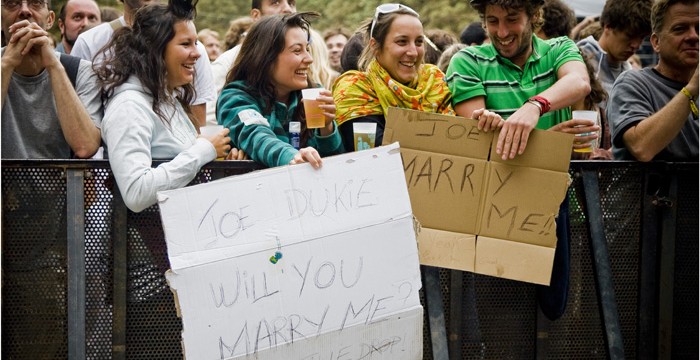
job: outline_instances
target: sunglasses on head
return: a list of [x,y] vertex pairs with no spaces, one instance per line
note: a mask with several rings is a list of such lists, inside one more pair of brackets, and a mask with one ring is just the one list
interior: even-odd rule
[[396,3],[391,3],[389,4],[384,4],[380,5],[376,8],[372,23],[371,24],[370,34],[370,38],[373,37],[373,32],[376,24],[380,15],[392,13],[396,12],[400,10],[404,10],[418,17],[419,15],[416,11],[405,5]]

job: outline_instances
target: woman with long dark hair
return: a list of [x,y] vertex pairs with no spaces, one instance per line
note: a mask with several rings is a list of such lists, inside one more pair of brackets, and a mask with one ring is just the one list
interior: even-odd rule
[[[101,82],[105,107],[105,114],[102,124],[102,137],[106,145],[112,171],[127,206],[132,210],[138,212],[156,203],[156,191],[183,187],[192,181],[202,166],[216,158],[225,156],[230,149],[227,129],[212,137],[198,136],[190,106],[194,93],[193,81],[195,75],[194,64],[201,55],[196,48],[197,34],[193,21],[195,13],[194,4],[187,0],[175,0],[168,5],[160,4],[149,5],[137,10],[132,28],[124,27],[115,32],[111,41],[101,52],[111,52],[108,60],[95,69]],[[171,160],[154,168],[150,167],[153,159],[166,159]]]
[[[301,101],[301,89],[319,86],[310,80],[310,66],[313,61],[309,48],[309,19],[319,15],[315,13],[298,13],[294,14],[267,16],[253,25],[242,43],[240,53],[226,80],[227,84],[220,95],[217,105],[217,121],[231,130],[232,145],[239,148],[254,160],[270,167],[308,162],[317,169],[321,164],[321,157],[343,152],[342,143],[334,122],[335,106],[329,90],[322,90],[318,100],[325,117],[324,126],[318,129],[307,129],[304,110]],[[300,149],[296,150],[291,141],[288,124],[293,121],[301,122]]]

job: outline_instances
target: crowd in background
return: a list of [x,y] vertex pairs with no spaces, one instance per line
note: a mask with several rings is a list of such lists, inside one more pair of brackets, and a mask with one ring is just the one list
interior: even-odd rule
[[[424,29],[419,13],[403,4],[383,4],[353,29],[315,29],[313,22],[325,9],[297,9],[295,0],[253,0],[249,16],[231,20],[225,36],[209,29],[196,30],[196,0],[147,1],[123,0],[123,13],[113,8],[100,8],[94,0],[68,0],[55,17],[50,0],[2,0],[2,159],[107,158],[126,205],[136,213],[156,203],[156,192],[186,186],[209,161],[250,159],[269,167],[305,163],[320,169],[323,157],[358,150],[353,135],[354,124],[375,123],[377,147],[382,144],[387,109],[397,107],[477,119],[480,131],[499,131],[496,154],[508,160],[524,153],[532,129],[557,131],[576,135],[572,148],[573,159],[698,161],[698,0],[608,0],[600,15],[579,19],[562,0],[470,0],[481,20],[465,25],[460,36],[440,29]],[[556,320],[564,311],[568,286],[568,203],[566,199],[557,218],[557,246],[552,285],[538,291],[538,301],[547,316]],[[573,117],[572,110],[593,110],[601,121]],[[311,124],[310,101],[317,103],[320,124]],[[212,124],[224,127],[211,135],[199,130]],[[48,31],[56,23],[62,36],[58,42]],[[302,90],[320,88],[314,99],[304,97]],[[290,133],[293,122],[298,126],[299,144]],[[168,160],[153,168],[153,159]]]

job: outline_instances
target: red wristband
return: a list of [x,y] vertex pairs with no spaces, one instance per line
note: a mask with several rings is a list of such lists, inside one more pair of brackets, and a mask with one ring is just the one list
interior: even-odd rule
[[540,115],[542,115],[550,111],[551,107],[551,103],[545,98],[541,96],[534,96],[527,100],[530,101],[535,101],[541,105],[541,111]]

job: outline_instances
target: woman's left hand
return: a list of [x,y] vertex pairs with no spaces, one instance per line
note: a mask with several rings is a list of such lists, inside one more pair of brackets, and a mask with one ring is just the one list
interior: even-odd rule
[[314,169],[319,169],[322,164],[321,156],[315,148],[311,147],[307,147],[300,149],[290,162],[289,164],[292,165],[299,164],[307,162],[311,164]]
[[471,118],[478,120],[478,129],[486,132],[490,131],[494,131],[498,129],[502,128],[505,121],[500,115],[494,112],[481,108],[473,111]]
[[572,134],[576,135],[575,136],[572,148],[575,149],[582,149],[590,147],[590,142],[598,138],[598,132],[601,128],[593,122],[595,121],[583,119],[571,119],[550,127],[549,130]]
[[317,99],[320,103],[319,107],[324,111],[325,121],[325,127],[320,129],[319,128],[321,136],[327,136],[331,134],[334,129],[334,121],[336,112],[336,108],[335,103],[330,90],[322,89]]
[[225,160],[247,160],[249,159],[247,155],[243,150],[235,148],[232,148],[231,150],[226,157]]

